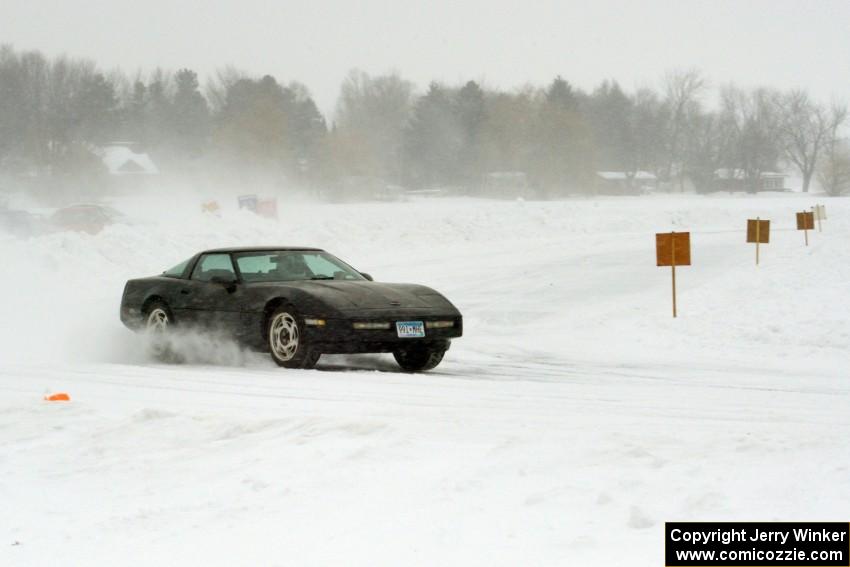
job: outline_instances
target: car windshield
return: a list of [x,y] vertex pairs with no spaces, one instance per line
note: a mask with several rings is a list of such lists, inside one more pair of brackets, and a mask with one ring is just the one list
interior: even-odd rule
[[246,282],[263,282],[313,280],[366,280],[361,274],[340,260],[327,253],[319,251],[265,251],[261,252],[246,252],[233,255],[242,278]]

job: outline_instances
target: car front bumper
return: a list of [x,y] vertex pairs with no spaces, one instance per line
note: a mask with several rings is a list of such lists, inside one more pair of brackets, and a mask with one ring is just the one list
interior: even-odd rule
[[[445,316],[430,316],[424,317],[409,314],[409,316],[389,318],[383,317],[360,317],[349,319],[323,319],[326,324],[319,326],[305,325],[302,331],[308,345],[326,354],[389,352],[406,348],[423,347],[448,349],[451,339],[462,336],[463,328],[462,317],[457,315]],[[424,337],[402,338],[398,336],[395,323],[399,321],[423,321],[426,325]],[[353,322],[390,322],[390,329],[354,329]],[[427,328],[427,322],[453,320],[454,326],[446,328]]]

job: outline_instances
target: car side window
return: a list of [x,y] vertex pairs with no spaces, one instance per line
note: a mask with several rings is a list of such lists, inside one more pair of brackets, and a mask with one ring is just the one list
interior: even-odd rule
[[236,260],[239,270],[243,277],[248,281],[260,279],[265,275],[275,270],[277,266],[276,262],[272,262],[272,258],[276,258],[276,255],[266,254],[259,254],[255,255],[238,256]]
[[191,259],[190,258],[167,270],[162,274],[167,277],[181,278],[186,270],[187,266]]
[[193,270],[191,279],[204,282],[208,282],[217,277],[227,280],[235,280],[236,277],[232,262],[229,254],[206,254],[200,258]]

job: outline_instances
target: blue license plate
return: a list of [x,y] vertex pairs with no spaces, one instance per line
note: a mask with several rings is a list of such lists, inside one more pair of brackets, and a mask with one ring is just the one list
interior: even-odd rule
[[424,322],[420,321],[401,321],[396,322],[397,336],[400,338],[420,338],[425,337],[425,333]]

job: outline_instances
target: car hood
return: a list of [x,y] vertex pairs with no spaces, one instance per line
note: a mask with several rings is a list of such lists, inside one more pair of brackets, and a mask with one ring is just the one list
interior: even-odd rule
[[451,312],[456,312],[456,308],[444,297],[436,291],[425,286],[413,284],[386,283],[369,281],[312,280],[298,283],[297,287],[331,306],[341,310],[362,309],[389,309],[396,308],[429,309],[441,308]]

